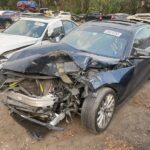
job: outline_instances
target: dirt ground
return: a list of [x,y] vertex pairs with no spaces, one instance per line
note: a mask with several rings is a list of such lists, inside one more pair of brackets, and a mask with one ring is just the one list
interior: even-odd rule
[[110,125],[106,131],[98,135],[94,135],[90,133],[80,125],[80,117],[75,118],[72,123],[68,124],[64,122],[60,126],[64,126],[65,130],[60,132],[58,131],[49,131],[45,137],[40,140],[36,140],[31,137],[27,132],[27,130],[15,121],[10,116],[6,108],[0,103],[0,150],[28,150],[32,149],[39,150],[150,150],[150,81],[148,81],[137,93],[124,104],[118,107],[115,114],[113,119]]

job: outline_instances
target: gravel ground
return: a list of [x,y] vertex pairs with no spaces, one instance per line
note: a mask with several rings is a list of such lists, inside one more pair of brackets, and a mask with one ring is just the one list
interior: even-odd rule
[[32,149],[32,150],[36,149],[41,150],[150,150],[150,81],[148,81],[140,90],[136,92],[136,94],[125,103],[117,108],[115,115],[110,125],[106,131],[98,135],[94,135],[90,133],[80,125],[80,117],[74,118],[73,122],[69,124],[64,122],[60,125],[66,128],[65,130],[60,132],[56,131],[50,131],[40,140],[35,140],[28,134],[26,129],[15,121],[9,114],[6,108],[0,103],[0,150],[28,150]]

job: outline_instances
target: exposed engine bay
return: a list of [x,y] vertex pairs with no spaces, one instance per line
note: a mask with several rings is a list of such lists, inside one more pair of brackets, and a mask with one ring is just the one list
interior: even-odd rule
[[[30,79],[18,79],[18,81],[12,82],[7,82],[8,87],[5,91],[3,95],[4,96],[6,96],[4,101],[3,101],[10,109],[11,110],[16,112],[25,117],[29,117],[25,119],[27,119],[37,123],[36,120],[41,121],[39,122],[44,123],[46,124],[42,124],[50,129],[57,124],[63,119],[68,116],[68,122],[71,118],[71,113],[77,114],[79,113],[80,105],[81,107],[81,102],[79,99],[80,95],[80,91],[78,90],[81,90],[83,86],[81,84],[80,86],[75,84],[69,85],[68,86],[63,83],[60,79],[48,79],[44,80]],[[36,118],[35,121],[31,119]]]
[[[65,118],[69,122],[72,118],[71,114],[78,114],[80,111],[81,101],[81,97],[80,92],[84,90],[84,85],[76,80],[68,76],[65,72],[67,70],[72,73],[73,77],[73,73],[79,70],[75,64],[69,60],[68,62],[62,63],[56,63],[57,71],[56,75],[61,77],[53,77],[55,76],[48,77],[44,76],[44,77],[35,75],[35,77],[29,75],[27,78],[24,76],[16,73],[9,78],[8,77],[10,72],[5,72],[6,79],[4,84],[2,88],[5,89],[2,96],[4,97],[4,104],[7,105],[10,110],[20,115],[28,120],[46,127],[50,129],[60,129],[55,127],[59,122]],[[76,77],[76,72],[74,74]]]

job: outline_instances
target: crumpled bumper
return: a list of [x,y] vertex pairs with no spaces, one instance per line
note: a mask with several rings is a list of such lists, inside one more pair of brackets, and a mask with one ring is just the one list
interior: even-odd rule
[[[57,127],[56,126],[59,122],[65,118],[65,114],[66,113],[62,112],[58,114],[56,112],[52,120],[44,122],[37,118],[39,117],[45,114],[40,111],[38,114],[37,110],[40,108],[43,108],[43,111],[47,108],[51,107],[52,108],[54,104],[57,99],[54,95],[50,94],[49,94],[45,96],[37,97],[33,97],[27,96],[17,92],[11,91],[6,92],[0,93],[0,95],[4,104],[8,107],[11,113],[14,113],[18,115],[24,119],[34,123],[52,130],[63,130],[63,128]],[[33,112],[33,110],[36,114],[34,115],[37,117],[34,117]],[[31,115],[30,113],[31,111]]]
[[49,94],[45,96],[33,97],[27,96],[23,94],[18,93],[13,91],[7,91],[9,92],[4,92],[0,94],[0,95],[2,98],[4,103],[8,105],[17,105],[17,103],[20,104],[29,105],[27,106],[34,107],[48,107],[48,106],[52,107],[57,99],[54,95],[50,94]]
[[15,109],[10,107],[10,111],[13,113],[17,114],[18,115],[22,118],[31,122],[47,128],[50,130],[55,130],[60,131],[65,130],[63,128],[55,126],[59,123],[59,122],[65,118],[65,113],[57,114],[56,115],[56,116],[52,121],[48,122],[43,122],[36,119],[28,116],[29,115],[24,114],[21,112]]

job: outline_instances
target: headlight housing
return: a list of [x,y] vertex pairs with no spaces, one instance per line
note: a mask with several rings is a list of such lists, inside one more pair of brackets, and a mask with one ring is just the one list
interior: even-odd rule
[[1,69],[3,65],[7,62],[8,58],[4,57],[6,56],[1,55],[0,58],[0,69]]

